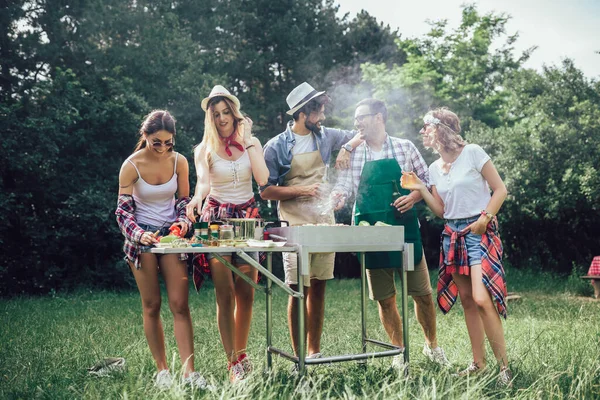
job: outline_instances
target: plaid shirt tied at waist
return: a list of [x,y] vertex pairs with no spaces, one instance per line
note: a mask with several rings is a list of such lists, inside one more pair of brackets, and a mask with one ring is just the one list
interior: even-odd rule
[[[446,224],[441,236],[437,302],[440,308],[444,314],[448,313],[454,304],[458,295],[458,288],[452,277],[453,272],[463,275],[470,275],[465,237],[471,229],[468,227],[461,231],[454,231]],[[505,274],[502,264],[503,247],[498,232],[497,218],[495,216],[487,227],[486,232],[482,235],[481,246],[482,254],[481,265],[483,282],[490,293],[495,303],[499,314],[507,318],[506,298],[507,292]],[[444,236],[450,236],[450,245],[446,264],[443,243]]]
[[[141,266],[139,258],[140,248],[140,239],[145,232],[137,223],[135,217],[136,206],[132,195],[125,195],[123,194],[118,196],[117,207],[115,213],[118,225],[125,239],[123,250],[125,254],[125,260],[133,263],[136,269],[139,269]],[[182,197],[176,200],[175,206],[177,217],[176,222],[185,223],[188,227],[188,232],[191,228],[192,224],[186,215],[186,205],[190,202],[190,197]],[[184,260],[188,258],[186,254],[181,254],[179,259]]]
[[[248,201],[242,204],[225,203],[221,203],[211,197],[208,197],[201,212],[200,221],[207,221],[231,218],[249,218],[251,210],[256,202],[254,198],[249,199]],[[205,253],[199,253],[193,256],[193,279],[196,290],[199,290],[204,280],[204,274],[210,273],[208,259]],[[265,253],[259,253],[259,262],[262,264],[266,257]],[[254,214],[253,218],[260,218],[260,215]]]

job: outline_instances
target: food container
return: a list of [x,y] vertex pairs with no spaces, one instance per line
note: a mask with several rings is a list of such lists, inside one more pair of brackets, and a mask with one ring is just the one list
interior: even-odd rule
[[200,225],[200,239],[203,240],[208,240],[209,232],[209,226],[208,222],[201,222]]
[[217,240],[219,237],[219,228],[221,223],[212,223],[211,221],[210,228],[210,233],[211,239]]
[[225,224],[220,226],[219,233],[219,239],[222,240],[233,240],[235,236],[234,233],[234,226],[229,224]]
[[264,222],[262,219],[254,218],[230,218],[226,220],[229,224],[233,225],[235,233],[235,240],[262,239],[262,234],[264,226]]

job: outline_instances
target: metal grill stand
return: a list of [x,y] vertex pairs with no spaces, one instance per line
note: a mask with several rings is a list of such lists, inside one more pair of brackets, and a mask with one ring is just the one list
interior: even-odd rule
[[[414,270],[413,256],[414,252],[413,245],[404,243],[404,228],[400,226],[295,226],[291,227],[269,228],[271,237],[280,238],[298,247],[298,282],[302,282],[302,275],[309,275],[309,254],[316,253],[343,252],[358,252],[361,268],[361,301],[362,353],[310,359],[295,356],[268,345],[267,352],[267,366],[271,367],[271,358],[270,353],[275,353],[298,364],[298,374],[302,376],[305,372],[306,365],[312,365],[346,361],[366,360],[372,358],[387,357],[401,354],[401,348],[394,345],[369,338],[367,334],[366,317],[366,306],[367,302],[365,252],[388,251],[399,251],[403,253],[402,283],[402,308],[403,336],[405,348],[404,355],[405,363],[409,362],[408,312],[407,281],[406,277],[407,271]],[[298,292],[302,295],[296,297],[298,302],[298,332],[304,332],[305,323],[304,306],[304,285],[298,284]],[[305,355],[305,335],[298,334],[298,351],[300,355]],[[385,351],[367,352],[367,343],[385,348]],[[270,318],[271,314],[267,313],[267,326],[271,324]],[[267,342],[272,343],[267,331]]]
[[[148,251],[155,254],[210,253],[234,273],[243,279],[254,288],[266,294],[266,343],[267,369],[272,369],[272,354],[277,354],[297,364],[299,376],[305,375],[306,365],[310,365],[393,356],[401,354],[401,349],[395,345],[368,338],[366,323],[366,307],[367,301],[365,252],[384,251],[403,251],[402,286],[402,315],[405,363],[409,361],[408,308],[406,272],[414,270],[413,255],[413,244],[404,244],[404,228],[400,226],[368,227],[328,226],[304,226],[296,227],[270,228],[271,236],[285,238],[288,243],[283,247],[197,247],[175,248],[153,248]],[[343,252],[358,252],[361,268],[361,303],[362,353],[356,354],[333,356],[316,359],[305,358],[305,334],[298,334],[298,350],[301,357],[295,356],[272,346],[273,325],[272,320],[272,284],[274,283],[298,301],[298,332],[305,332],[304,297],[304,285],[298,284],[298,291],[294,291],[272,273],[272,252],[294,252],[298,254],[298,282],[302,283],[302,275],[309,275],[309,254],[316,253]],[[235,253],[258,270],[266,279],[265,286],[260,285],[249,278],[221,256],[221,253]],[[245,252],[266,252],[266,269]],[[388,349],[384,351],[367,353],[367,343]]]

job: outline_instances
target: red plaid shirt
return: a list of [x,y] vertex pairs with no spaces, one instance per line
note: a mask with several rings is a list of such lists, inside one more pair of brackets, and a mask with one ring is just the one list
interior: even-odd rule
[[[205,202],[201,213],[200,220],[205,221],[209,221],[214,218],[216,219],[233,218],[249,218],[249,211],[255,204],[255,199],[253,198],[242,204],[225,203],[221,203],[209,196]],[[198,253],[193,258],[193,279],[196,290],[199,290],[204,281],[204,274],[210,274],[208,259],[205,253]],[[262,263],[267,256],[263,253],[259,253],[259,262]],[[254,218],[260,218],[260,215],[256,214]]]
[[[441,236],[439,275],[437,289],[438,293],[437,297],[438,305],[444,314],[450,311],[456,300],[458,293],[458,288],[452,277],[453,272],[469,276],[468,255],[464,237],[469,231],[469,227],[461,231],[454,231],[446,224]],[[502,264],[503,247],[498,232],[498,224],[495,216],[492,221],[488,224],[486,232],[482,235],[481,247],[483,251],[481,263],[483,282],[495,301],[498,313],[505,318],[507,317],[506,298],[507,294],[505,274]],[[443,242],[444,236],[450,236],[450,245],[447,264],[445,260]]]
[[[118,225],[125,239],[123,250],[125,254],[125,260],[133,263],[136,269],[140,269],[141,265],[139,259],[140,240],[142,235],[145,231],[137,224],[135,217],[135,202],[132,195],[119,195],[117,203],[117,208],[115,212]],[[177,217],[176,222],[186,223],[188,226],[189,231],[192,225],[191,221],[187,218],[185,210],[187,205],[190,201],[190,197],[182,197],[177,200],[175,206]],[[186,254],[181,254],[180,259],[185,260],[188,258]]]

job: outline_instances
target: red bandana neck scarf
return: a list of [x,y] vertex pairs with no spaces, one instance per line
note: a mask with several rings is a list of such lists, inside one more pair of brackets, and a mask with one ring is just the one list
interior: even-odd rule
[[234,146],[235,147],[242,152],[244,151],[244,147],[238,142],[232,139],[233,134],[231,136],[224,138],[222,136],[221,140],[224,142],[225,146],[225,151],[230,158],[232,156],[232,152],[230,148],[230,146]]

